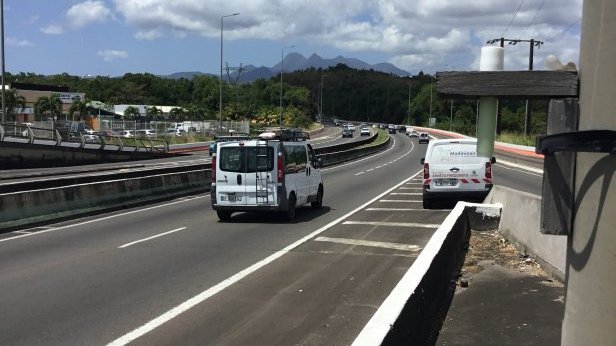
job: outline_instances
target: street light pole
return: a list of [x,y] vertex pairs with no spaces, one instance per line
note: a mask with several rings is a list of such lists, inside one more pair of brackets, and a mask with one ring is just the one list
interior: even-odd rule
[[239,13],[233,13],[235,14],[225,15],[221,16],[220,27],[221,27],[220,42],[220,69],[219,92],[219,104],[220,120],[220,124],[219,133],[222,134],[222,113],[223,115],[222,106],[222,94],[223,72],[223,30],[224,18],[239,15]]
[[281,62],[280,83],[280,125],[281,131],[283,128],[283,78],[284,68],[283,70],[284,62],[284,50],[288,48],[292,48],[296,46],[292,45],[291,45],[281,49]]
[[5,34],[4,27],[4,7],[3,5],[4,1],[0,0],[0,7],[1,35],[0,40],[1,40],[0,44],[1,48],[1,81],[2,89],[1,93],[2,111],[1,123],[3,124],[6,122],[5,107],[5,79],[4,81],[5,73],[5,63],[4,42],[4,38]]

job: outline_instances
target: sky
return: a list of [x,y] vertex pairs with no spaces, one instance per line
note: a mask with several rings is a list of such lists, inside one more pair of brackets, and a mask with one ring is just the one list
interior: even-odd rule
[[[294,44],[284,53],[295,52],[308,56],[315,53],[326,59],[341,55],[348,58],[357,58],[372,64],[388,62],[412,73],[451,70],[478,70],[480,50],[487,40],[500,37],[512,39],[535,39],[545,42],[535,53],[535,69],[544,69],[543,61],[548,54],[555,54],[561,61],[578,63],[582,0],[246,0],[4,0],[6,72],[31,72],[41,74],[67,73],[80,76],[91,75],[120,76],[126,73],[151,73],[164,76],[175,72],[196,71],[217,74],[220,68],[221,16],[236,13],[240,15],[224,18],[224,61],[233,67],[240,64],[271,67],[279,62],[283,48]],[[523,70],[528,68],[529,43],[505,46],[505,70]]]

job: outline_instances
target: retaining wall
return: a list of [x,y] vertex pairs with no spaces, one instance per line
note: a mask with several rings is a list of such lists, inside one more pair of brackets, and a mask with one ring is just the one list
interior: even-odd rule
[[522,250],[537,258],[546,270],[564,282],[566,264],[567,236],[561,236],[542,234],[540,230],[541,204],[541,197],[509,188],[496,185],[485,199],[485,203],[501,203],[503,208],[500,225],[500,230],[509,240],[513,242]]

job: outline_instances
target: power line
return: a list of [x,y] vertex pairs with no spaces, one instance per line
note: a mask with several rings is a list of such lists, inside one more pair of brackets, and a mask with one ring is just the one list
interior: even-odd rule
[[562,38],[559,36],[563,35],[582,20],[580,18],[568,26],[562,31],[561,32],[546,39],[546,41],[551,40],[549,41],[554,40]]
[[545,3],[545,0],[542,0],[541,4],[540,5],[534,15],[529,25],[528,26],[528,30],[530,30],[530,27],[533,25],[536,18],[538,14],[541,10]]
[[502,32],[500,36],[503,37],[508,30],[515,19],[519,11],[523,4],[524,4],[525,0],[521,0],[521,1],[518,7],[511,20],[504,31]]

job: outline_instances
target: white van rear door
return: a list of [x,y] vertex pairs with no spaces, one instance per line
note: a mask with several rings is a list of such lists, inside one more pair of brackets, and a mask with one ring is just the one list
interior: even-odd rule
[[430,156],[429,163],[430,177],[432,180],[430,184],[432,188],[444,190],[458,190],[462,191],[475,190],[481,190],[485,189],[485,164],[487,161],[485,158],[477,157],[476,150],[476,144],[472,143],[439,143],[434,145]]
[[275,164],[277,156],[275,154],[278,142],[259,141],[252,145],[246,147],[246,160],[245,187],[246,205],[271,206],[277,204],[277,186],[276,182],[277,174]]
[[218,143],[217,154],[217,166],[216,187],[217,185],[216,196],[217,204],[222,206],[245,205],[247,201],[246,194],[246,175],[245,171],[246,163],[246,159],[245,148],[236,142],[224,143]]

